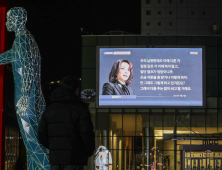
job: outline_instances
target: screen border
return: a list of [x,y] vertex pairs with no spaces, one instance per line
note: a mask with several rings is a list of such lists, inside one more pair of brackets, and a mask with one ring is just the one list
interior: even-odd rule
[[[133,46],[96,46],[96,108],[135,108],[133,109],[142,108],[178,108],[182,109],[195,108],[203,109],[206,108],[206,47],[204,46],[168,46],[160,45],[162,46],[157,45],[153,45],[145,46],[146,45],[140,46],[135,45]],[[119,106],[99,106],[99,69],[100,63],[99,58],[100,52],[100,48],[202,48],[202,70],[203,70],[202,74],[203,94],[203,99],[202,97],[203,106],[129,106],[125,105]]]

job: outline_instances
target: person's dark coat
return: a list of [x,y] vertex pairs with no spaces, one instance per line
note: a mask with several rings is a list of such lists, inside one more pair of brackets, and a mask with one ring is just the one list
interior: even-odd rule
[[45,148],[49,149],[49,160],[50,164],[77,165],[87,165],[88,157],[92,156],[94,152],[95,148],[95,135],[93,129],[93,125],[91,119],[91,115],[88,108],[88,104],[80,100],[77,96],[78,95],[68,92],[64,87],[60,87],[54,91],[52,95],[52,104],[43,112],[38,128],[38,137],[40,142]]
[[[102,94],[103,95],[125,95],[122,88],[119,86],[122,86],[118,84],[121,84],[117,82],[113,83],[109,82],[110,83],[106,83],[103,85]],[[130,87],[126,86],[127,90],[128,88],[129,94],[130,95],[134,95],[134,90]]]

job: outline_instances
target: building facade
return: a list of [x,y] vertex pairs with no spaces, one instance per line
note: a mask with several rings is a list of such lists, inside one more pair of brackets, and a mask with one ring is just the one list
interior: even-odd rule
[[[110,152],[112,156],[112,163],[109,165],[113,170],[150,169],[182,170],[183,169],[189,170],[194,169],[221,169],[222,157],[222,92],[221,88],[222,84],[222,36],[158,36],[136,35],[124,35],[118,36],[106,35],[82,35],[82,77],[81,86],[82,90],[87,89],[92,89],[96,91],[96,54],[96,46],[139,46],[143,45],[168,46],[205,46],[206,50],[206,108],[202,109],[184,108],[179,109],[175,108],[168,109],[164,108],[145,108],[141,109],[137,108],[111,108],[95,108],[96,97],[92,97],[85,101],[90,103],[90,110],[93,116],[96,135],[96,148],[102,145],[106,147]],[[95,156],[91,156],[87,169],[91,169],[95,166],[94,162]]]
[[[222,34],[217,30],[221,28],[220,27],[222,22],[222,2],[219,0],[141,0],[141,34],[150,35],[205,35]],[[214,26],[215,31],[213,31],[213,24]]]

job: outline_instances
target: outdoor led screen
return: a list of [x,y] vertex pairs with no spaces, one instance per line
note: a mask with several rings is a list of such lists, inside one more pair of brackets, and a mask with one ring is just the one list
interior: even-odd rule
[[97,47],[97,107],[123,107],[121,108],[132,107],[136,108],[139,107],[163,107],[186,108],[186,107],[197,108],[205,108],[205,75],[204,71],[205,65],[205,47],[152,47],[148,48],[128,47]]

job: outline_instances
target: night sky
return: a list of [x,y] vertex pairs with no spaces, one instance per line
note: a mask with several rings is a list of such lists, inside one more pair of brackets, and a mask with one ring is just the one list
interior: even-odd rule
[[[16,7],[23,7],[27,10],[28,18],[26,26],[27,28],[35,38],[39,47],[42,59],[42,83],[46,83],[54,79],[58,79],[70,75],[78,77],[81,77],[81,35],[80,28],[84,28],[85,31],[93,34],[94,35],[101,35],[109,31],[117,30],[121,30],[135,34],[140,34],[141,24],[141,4],[140,0],[128,1],[130,0],[55,0],[8,0],[9,4],[9,8]],[[8,49],[11,48],[14,38],[14,33],[8,33]]]

